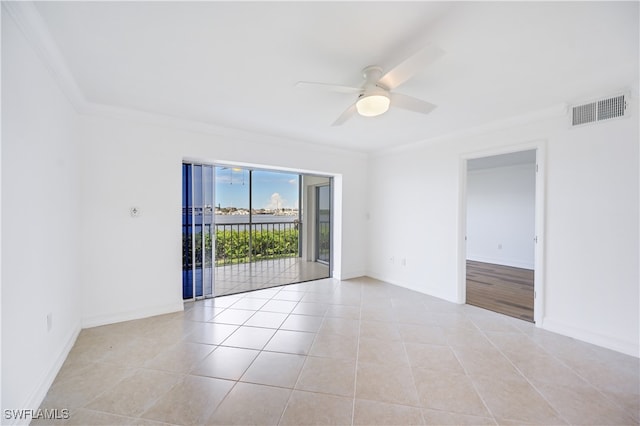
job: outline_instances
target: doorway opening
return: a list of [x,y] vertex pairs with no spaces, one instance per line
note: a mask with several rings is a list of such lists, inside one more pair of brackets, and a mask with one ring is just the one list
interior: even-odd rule
[[536,280],[537,206],[537,149],[532,149],[470,159],[466,160],[465,239],[465,295],[466,303],[534,323],[535,316]]
[[[310,175],[272,170],[230,166],[183,163],[183,299],[192,299],[221,296],[305,281],[331,277],[331,257],[330,232],[328,245],[323,245],[322,258],[310,255],[305,248],[308,240],[320,241],[319,235],[324,235],[315,221],[319,216],[315,211],[307,210],[303,200],[316,197],[316,187],[308,184],[319,179],[325,181],[331,195],[331,178],[320,178]],[[327,215],[322,215],[321,227],[330,229],[331,215],[330,208]]]

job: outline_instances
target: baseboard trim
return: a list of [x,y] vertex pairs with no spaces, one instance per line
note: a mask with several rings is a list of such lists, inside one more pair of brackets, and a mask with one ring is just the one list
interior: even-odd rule
[[[608,336],[603,335],[562,323],[551,318],[545,317],[540,323],[536,323],[537,327],[556,333],[615,351],[638,358],[640,358],[640,345],[635,343]],[[437,294],[428,292],[423,289],[419,289],[405,283],[390,279],[381,275],[369,272],[366,276],[394,285],[401,287],[444,300],[449,302],[458,304],[460,303]]]
[[404,282],[386,278],[380,275],[373,273],[364,274],[364,275],[377,280],[410,290],[429,296],[449,302],[459,304],[457,301],[448,298],[442,295],[438,294],[434,292],[425,291],[429,289],[419,288],[411,285]]
[[540,327],[546,330],[580,340],[592,344],[609,349],[638,358],[640,358],[640,348],[639,344],[619,339],[614,337],[602,335],[557,321],[551,318],[545,317]]
[[[27,400],[24,406],[30,409],[37,410],[40,406],[65,361],[74,345],[81,330],[80,322],[79,321],[69,334],[65,344],[58,355],[55,361],[47,373],[36,387],[32,394]],[[13,419],[12,423],[3,423],[1,424],[22,425],[28,425],[31,421],[31,419],[26,418],[24,419]]]
[[339,280],[347,280],[349,279],[358,278],[366,275],[364,271],[351,271],[343,272],[340,274],[336,274],[334,270],[333,277]]
[[184,303],[181,301],[177,303],[166,305],[149,307],[133,311],[122,312],[114,314],[85,317],[82,321],[82,328],[88,328],[139,319],[160,315],[182,311],[184,310]]
[[399,282],[384,276],[385,275],[370,272],[368,273],[363,275],[383,282],[401,287],[405,288],[409,288],[406,286]]

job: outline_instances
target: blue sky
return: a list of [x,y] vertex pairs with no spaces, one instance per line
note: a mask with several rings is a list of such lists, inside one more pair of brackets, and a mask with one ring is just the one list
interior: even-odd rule
[[[253,209],[268,208],[298,208],[298,174],[262,171],[253,171]],[[249,173],[247,169],[221,167],[216,167],[215,206],[224,207],[249,208]]]

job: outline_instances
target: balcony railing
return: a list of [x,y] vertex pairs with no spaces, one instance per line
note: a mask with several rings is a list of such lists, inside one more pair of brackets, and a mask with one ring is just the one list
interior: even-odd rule
[[[190,240],[191,234],[185,233],[191,225],[183,225],[183,235],[186,253],[182,268],[189,269],[193,268],[190,260],[194,261],[196,270],[203,267],[203,250],[205,267],[212,267],[212,244],[215,240],[215,266],[224,266],[266,260],[300,256],[301,250],[299,234],[300,222],[283,221],[279,222],[268,222],[195,225],[194,241]],[[203,239],[203,227],[204,229],[204,242]],[[195,248],[194,256],[191,255]]]
[[287,222],[261,222],[249,224],[215,224],[215,258],[216,266],[220,266],[264,260],[298,256],[300,252],[299,227],[299,222]]

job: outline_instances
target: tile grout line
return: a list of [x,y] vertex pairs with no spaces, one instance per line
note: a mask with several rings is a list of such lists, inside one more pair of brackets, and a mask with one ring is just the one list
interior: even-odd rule
[[411,364],[406,347],[406,343],[403,339],[401,342],[404,350],[405,355],[407,358],[409,370],[411,372],[411,376],[414,389],[416,393],[417,403],[417,408],[419,408],[420,414],[423,424],[427,425],[426,419],[424,415],[424,409],[427,407],[423,407],[418,390],[414,373],[414,368]]
[[[303,370],[308,358],[308,353],[305,357],[305,360],[297,377],[296,382],[290,390],[288,398],[286,403],[278,419],[277,425],[282,424],[283,417],[289,406],[290,402],[295,390],[295,388],[298,383],[301,374]],[[309,291],[304,291],[302,296],[297,302],[294,308],[291,312],[287,318],[292,314],[295,309],[301,302],[303,298]],[[312,344],[309,349],[310,351],[317,336],[317,332],[316,331]]]
[[599,386],[594,385],[589,379],[585,377],[578,371],[573,368],[562,359],[550,352],[536,341],[527,336],[531,341],[545,353],[552,358],[568,369],[579,378],[585,382],[588,386],[594,390],[601,396],[627,414],[627,415],[631,420],[636,421],[632,415],[628,411],[624,406],[619,405],[617,400],[613,399],[602,391]]
[[[197,318],[204,318],[206,313],[209,309],[213,310],[216,306],[209,307],[206,300],[198,304],[192,304],[189,309],[191,313],[188,318],[173,318],[167,319],[167,323],[163,323],[162,327],[151,326],[147,323],[139,323],[141,326],[133,328],[117,326],[111,329],[105,329],[116,336],[124,336],[144,343],[148,340],[154,339],[153,334],[157,332],[162,332],[163,327],[170,326],[171,333],[166,335],[170,337],[177,333],[172,332],[175,331],[181,335],[177,340],[171,338],[170,340],[157,338],[158,342],[162,345],[162,349],[149,359],[140,364],[137,360],[145,353],[136,354],[134,358],[123,358],[119,356],[115,359],[116,363],[107,361],[106,362],[93,360],[90,364],[93,365],[103,364],[116,367],[120,369],[126,370],[125,375],[116,382],[99,393],[86,403],[81,406],[76,405],[73,410],[84,410],[87,412],[102,413],[119,417],[126,419],[134,419],[142,420],[146,418],[141,416],[143,416],[163,398],[166,398],[168,393],[173,392],[176,387],[181,385],[189,377],[201,377],[191,373],[202,360],[214,353],[219,349],[226,340],[242,327],[254,327],[275,330],[269,337],[260,350],[250,349],[258,353],[251,361],[237,380],[232,380],[220,378],[219,379],[233,384],[223,396],[215,407],[204,411],[209,414],[203,414],[211,419],[221,405],[228,400],[229,396],[238,385],[238,383],[252,383],[239,381],[249,368],[253,365],[260,354],[275,351],[268,351],[265,349],[273,340],[278,332],[282,330],[283,324],[294,315],[293,311],[299,306],[303,304],[302,299],[306,296],[310,296],[309,301],[304,303],[315,303],[329,307],[325,309],[320,322],[320,327],[327,322],[328,318],[335,318],[330,316],[329,309],[335,309],[336,320],[346,319],[355,316],[353,310],[347,311],[342,310],[341,307],[345,306],[354,306],[348,304],[353,302],[352,293],[348,294],[349,298],[344,300],[343,295],[338,291],[348,286],[341,286],[342,282],[338,282],[336,286],[334,281],[334,285],[330,288],[322,286],[322,288],[309,286],[299,288],[304,290],[298,293],[302,296],[295,301],[289,300],[281,300],[288,302],[296,302],[290,305],[294,308],[283,316],[284,319],[277,328],[245,325],[259,312],[272,312],[270,311],[261,311],[262,306],[270,301],[276,300],[281,301],[280,299],[276,299],[279,292],[274,293],[265,293],[261,296],[268,297],[267,300],[260,308],[245,309],[252,312],[250,316],[241,324],[231,324],[236,328],[227,336],[222,339],[220,344],[212,344],[199,342],[193,342],[186,340],[185,336],[191,335],[199,331],[209,331],[208,327],[201,327],[200,324],[221,324],[219,323],[211,322],[221,313],[233,308],[231,307],[245,296],[237,299],[228,306],[221,309],[218,313],[214,315],[207,321],[201,321]],[[535,371],[527,376],[524,372],[529,370],[525,366],[519,363],[515,352],[511,352],[510,346],[506,346],[500,338],[509,336],[509,331],[513,337],[521,336],[535,345],[533,349],[538,348],[540,349],[539,357],[548,356],[549,362],[557,362],[558,367],[566,368],[568,373],[574,374],[576,378],[584,381],[585,385],[584,389],[590,393],[594,390],[594,396],[621,415],[634,423],[638,422],[630,413],[629,408],[621,404],[619,405],[611,400],[612,397],[604,393],[607,388],[605,386],[610,383],[618,383],[614,381],[605,382],[603,387],[597,386],[598,380],[593,382],[585,377],[596,379],[600,376],[594,375],[591,370],[599,366],[611,366],[613,373],[620,373],[620,378],[625,380],[624,384],[626,384],[628,373],[633,370],[627,369],[617,369],[617,364],[615,364],[616,358],[606,357],[595,350],[585,351],[584,349],[585,357],[575,357],[569,356],[575,353],[581,352],[582,347],[568,343],[568,346],[561,344],[566,342],[560,341],[557,342],[549,337],[550,340],[542,339],[549,336],[543,331],[540,335],[532,335],[529,328],[521,327],[516,323],[504,322],[505,326],[512,326],[514,331],[501,328],[496,329],[495,327],[501,324],[493,316],[489,317],[475,314],[475,311],[458,310],[452,311],[461,314],[461,319],[463,318],[469,322],[467,326],[469,330],[476,330],[480,333],[478,337],[482,336],[489,344],[486,349],[497,350],[500,355],[508,360],[509,363],[504,366],[510,365],[518,374],[513,376],[516,380],[518,376],[522,377],[525,381],[534,391],[551,408],[553,413],[558,416],[558,421],[567,421],[564,417],[549,401],[545,396],[533,383],[530,379],[535,381],[537,376]],[[105,393],[109,392],[126,380],[142,371],[149,371],[169,373],[175,376],[175,382],[167,381],[170,386],[166,392],[149,402],[139,405],[141,411],[139,415],[133,416],[91,409],[86,407],[98,399],[103,397]],[[188,363],[191,367],[183,371],[173,371],[162,368],[154,368],[146,366],[148,362],[166,351],[178,346],[183,342],[214,347],[209,354],[202,359],[198,361]],[[461,357],[464,353],[466,347],[461,340],[454,350],[450,336],[445,343],[451,352],[453,352],[454,358],[461,366],[465,376],[467,377],[474,390],[482,402],[493,422],[497,424],[496,416],[488,406],[483,395],[479,391],[479,387],[483,381],[474,379],[474,377],[480,379],[483,375],[492,373],[484,368],[478,371],[476,376],[469,375],[469,371],[461,361]],[[356,400],[358,380],[358,365],[360,358],[360,350],[361,338],[363,338],[363,315],[365,311],[365,305],[363,297],[367,288],[365,285],[359,285],[359,298],[358,322],[356,344],[355,370],[352,383],[354,387],[353,389],[352,400],[351,425],[355,423]],[[285,417],[284,415],[287,409],[292,407],[291,403],[293,395],[297,385],[301,382],[302,373],[311,356],[310,352],[313,345],[317,340],[320,329],[319,327],[314,333],[313,339],[307,339],[312,342],[306,353],[296,353],[299,355],[304,355],[304,359],[294,383],[292,387],[289,385],[283,386],[267,385],[259,383],[260,386],[275,387],[289,390],[288,396],[282,391],[281,402],[282,411],[278,419],[278,423],[282,423]],[[385,297],[390,301],[396,294],[385,287],[377,288],[378,293],[371,293],[373,296],[385,293]],[[425,424],[428,419],[425,413],[425,408],[420,403],[420,397],[416,408],[420,408],[421,418]],[[399,308],[398,315],[404,306],[403,302],[411,300],[398,293],[397,297],[401,304],[396,307]],[[407,342],[401,339],[403,346],[405,356],[409,361]],[[413,384],[417,395],[417,386],[416,378],[413,374],[413,369],[410,362],[409,364],[412,374]],[[425,299],[423,303],[427,311],[431,311],[430,306]],[[130,359],[134,361],[132,366],[127,366],[123,364]],[[515,412],[511,413],[508,417],[518,417],[521,413]],[[396,327],[400,324],[396,321],[386,322]],[[562,383],[549,382],[554,387],[558,386],[562,387]],[[484,394],[488,397],[494,396],[494,392],[490,391]],[[544,389],[547,381],[540,382],[541,386],[540,389]],[[437,313],[442,311],[435,306],[432,312]],[[444,320],[449,318],[437,315],[435,319],[440,319]],[[318,392],[313,392],[319,394],[334,395],[330,393]],[[183,324],[182,328],[183,332],[180,334],[180,327],[173,327]],[[338,322],[334,323],[330,321],[332,326],[339,326]],[[566,405],[561,404],[560,407],[563,411]],[[511,419],[506,418],[501,418],[502,421],[507,421]],[[346,405],[344,411],[340,410],[341,413],[346,414]],[[187,365],[185,357],[184,361],[178,361]],[[617,379],[618,375],[614,375],[611,379]],[[536,415],[536,412],[532,412],[533,419]],[[180,324],[174,324],[174,321],[180,321]],[[438,323],[437,328],[444,328]],[[522,365],[522,370],[515,364]],[[572,352],[564,352],[565,348]],[[453,414],[464,414],[462,413],[450,412]],[[439,410],[437,411],[448,412],[447,410]],[[510,343],[510,340],[505,340],[506,343]],[[572,367],[574,364],[579,370]],[[262,297],[257,297],[254,299],[262,299]],[[86,341],[92,343],[93,339]],[[299,314],[302,316],[308,316],[305,314]],[[474,347],[470,347],[472,353]],[[627,364],[619,364],[623,367]],[[628,391],[623,395],[629,395]],[[85,417],[91,415],[85,413]],[[511,357],[506,354],[513,354]],[[372,288],[376,291],[376,286]],[[344,317],[338,315],[348,315]],[[208,337],[210,333],[205,333]],[[308,393],[314,391],[304,391]],[[187,314],[187,308],[184,313]],[[312,315],[313,318],[318,315]],[[542,413],[547,410],[541,410]],[[513,420],[515,423],[519,420]],[[279,313],[285,314],[284,311]],[[286,330],[289,331],[297,331],[295,330]],[[292,352],[283,352],[286,353],[294,353]],[[341,304],[346,302],[346,305]],[[555,351],[551,352],[552,348]],[[166,368],[169,368],[168,363]],[[95,335],[99,337],[102,335]],[[390,340],[384,339],[388,342]],[[498,379],[501,377],[494,377]],[[225,387],[230,385],[228,383]],[[109,408],[113,407],[103,406]],[[527,390],[523,388],[523,391]],[[570,405],[566,407],[570,408]]]
[[[546,397],[513,362],[490,338],[482,328],[480,328],[470,317],[470,320],[474,325],[480,332],[489,342],[512,366],[517,372],[534,390],[560,418],[568,424],[571,424],[549,401]],[[526,336],[520,329],[518,332]],[[475,388],[475,382],[474,385]]]
[[[491,416],[493,422],[497,425],[499,424],[494,413],[486,402],[481,392],[479,391],[475,382],[469,373],[467,369],[455,350],[450,344],[447,339],[447,345],[453,353],[456,359],[462,368],[466,376],[469,380],[473,388],[476,393]],[[470,321],[475,328],[479,330],[478,326],[465,314],[464,317]]]
[[[274,333],[260,350],[258,350],[258,353],[249,364],[240,376],[235,382],[231,389],[226,393],[224,397],[210,415],[209,418],[213,417],[218,409],[227,398],[231,392],[235,389],[238,383],[253,383],[251,382],[241,382],[241,380],[244,375],[255,362],[260,355],[264,352],[264,348],[266,347],[276,333],[274,331]],[[244,323],[238,327],[238,329],[225,338],[225,342],[229,338],[238,330],[244,325]],[[261,309],[256,309],[253,314],[245,321],[245,323],[259,311]],[[259,385],[263,385],[265,384],[254,383],[252,384]],[[274,300],[272,295],[272,297],[266,300]],[[290,313],[289,313],[283,322],[289,317]],[[260,307],[263,307],[267,302],[266,302]],[[284,412],[284,409],[281,415],[282,416]],[[280,328],[276,329],[277,332]],[[247,348],[240,348],[243,349],[249,349]]]
[[[398,333],[400,334],[401,340],[410,370],[412,379],[418,402],[418,406],[420,407],[420,414],[423,424],[427,426],[427,420],[424,413],[425,409],[422,404],[422,400],[421,402],[420,397],[414,373],[414,368],[411,364],[411,361],[407,350],[406,343],[398,328]],[[429,308],[425,305],[423,305],[423,309],[427,310]],[[396,324],[400,324],[398,321]]]
[[[356,403],[357,387],[357,382],[359,361],[360,353],[360,337],[362,326],[362,297],[360,297],[359,313],[358,324],[358,330],[356,350],[355,370],[354,375],[353,384],[354,382],[353,389],[352,410],[351,417],[351,425],[354,426],[355,416]],[[362,293],[362,288],[359,292]]]

